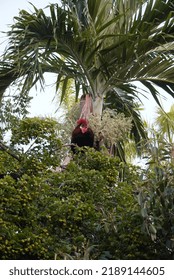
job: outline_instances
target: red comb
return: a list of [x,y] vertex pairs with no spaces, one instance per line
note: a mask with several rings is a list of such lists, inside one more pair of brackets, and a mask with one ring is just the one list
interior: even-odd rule
[[79,125],[82,124],[87,125],[88,121],[86,119],[80,118],[81,119],[77,120],[77,124]]

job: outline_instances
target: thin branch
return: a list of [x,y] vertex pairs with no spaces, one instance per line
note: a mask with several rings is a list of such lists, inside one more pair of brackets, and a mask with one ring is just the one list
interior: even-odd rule
[[14,158],[18,161],[20,162],[21,161],[20,157],[16,155],[14,151],[13,151],[6,145],[1,141],[0,142],[0,150],[4,151],[8,154]]

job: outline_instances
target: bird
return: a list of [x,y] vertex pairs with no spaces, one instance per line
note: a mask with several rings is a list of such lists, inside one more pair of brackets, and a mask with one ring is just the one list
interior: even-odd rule
[[94,145],[94,133],[92,129],[88,126],[88,122],[86,119],[82,118],[81,118],[77,121],[77,125],[75,128],[72,132],[71,139],[71,150],[75,155],[77,152],[76,147],[85,147],[85,146],[89,147],[93,147]]

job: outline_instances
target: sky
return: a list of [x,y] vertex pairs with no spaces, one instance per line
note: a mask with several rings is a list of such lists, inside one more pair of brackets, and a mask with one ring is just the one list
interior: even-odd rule
[[[30,112],[31,116],[42,116],[59,117],[60,113],[58,109],[59,105],[58,101],[55,97],[55,89],[53,85],[54,83],[54,76],[49,75],[46,80],[46,84],[44,92],[39,89],[32,89],[31,94],[34,97],[31,103]],[[8,31],[10,26],[13,22],[13,17],[18,15],[20,10],[24,9],[28,11],[33,11],[32,6],[28,3],[30,2],[38,8],[44,8],[50,3],[57,3],[57,0],[29,0],[31,1],[23,0],[1,0],[0,19],[0,32]],[[150,124],[154,118],[157,107],[156,103],[150,96],[150,94],[146,94],[150,99],[142,98],[143,104],[142,106],[144,109],[141,114],[144,119]],[[160,100],[163,107],[166,112],[170,110],[171,105],[174,104],[174,99],[165,94],[165,92],[161,92],[162,96],[163,96]],[[0,54],[2,54],[5,47],[7,43],[3,33],[0,33]]]
[[[61,110],[57,110],[59,107],[59,103],[55,96],[55,92],[54,81],[55,81],[54,76],[47,75],[46,80],[46,85],[44,91],[41,90],[39,85],[36,90],[34,87],[31,91],[31,95],[33,98],[31,102],[30,111],[30,116],[43,116],[56,117],[58,118],[60,114],[62,114]],[[5,47],[7,43],[5,36],[2,32],[8,31],[11,24],[13,24],[13,18],[19,15],[19,11],[23,9],[29,11],[33,11],[32,6],[28,3],[31,2],[37,8],[44,8],[50,3],[56,3],[59,1],[53,0],[50,1],[46,0],[29,0],[31,1],[25,0],[5,0],[1,2],[0,17],[0,54],[2,54]]]

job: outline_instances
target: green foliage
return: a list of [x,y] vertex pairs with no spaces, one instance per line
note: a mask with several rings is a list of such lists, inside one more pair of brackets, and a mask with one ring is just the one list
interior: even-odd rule
[[[34,14],[22,10],[8,33],[9,45],[2,57],[0,69],[0,99],[10,84],[17,83],[21,89],[19,94],[8,100],[2,99],[0,119],[3,123],[0,129],[0,254],[2,259],[86,259],[174,259],[174,226],[173,156],[161,140],[153,137],[154,143],[148,146],[149,164],[145,170],[121,162],[117,159],[89,149],[75,156],[63,172],[56,172],[64,155],[61,142],[68,138],[66,131],[60,128],[56,121],[48,118],[26,118],[29,101],[28,91],[39,81],[44,86],[44,72],[57,74],[56,90],[60,89],[61,95],[60,100],[66,100],[67,93],[72,80],[74,81],[76,100],[81,91],[91,93],[94,100],[99,96],[105,98],[105,105],[132,119],[131,138],[137,142],[146,137],[140,117],[136,110],[136,103],[139,93],[133,82],[138,80],[147,88],[158,104],[158,92],[155,86],[159,86],[172,96],[174,91],[173,80],[173,0],[165,1],[124,1],[78,1],[75,9],[71,1],[62,1],[62,7],[52,4],[48,6],[51,15],[47,16],[43,10],[33,6]],[[7,132],[10,134],[8,141],[4,141]],[[72,118],[67,131],[74,122]],[[79,114],[77,109],[72,115]]]
[[[126,166],[117,159],[107,156],[95,151],[88,150],[83,154],[79,154],[74,158],[63,172],[53,172],[49,170],[40,170],[36,161],[35,172],[33,175],[30,168],[32,166],[28,164],[28,170],[16,181],[8,175],[4,178],[0,180],[1,218],[1,228],[0,232],[1,236],[0,251],[2,259],[52,259],[56,257],[58,259],[68,258],[73,259],[81,259],[85,258],[96,259],[157,259],[161,257],[170,258],[170,253],[166,251],[166,246],[155,253],[159,246],[143,229],[144,221],[144,215],[141,215],[141,204],[139,208],[137,197],[137,188],[141,187],[139,172],[136,167],[130,166]],[[156,203],[154,209],[154,216],[158,208],[158,203]],[[122,174],[124,168],[124,178]]]
[[141,208],[141,212],[144,220],[143,225],[144,230],[148,232],[148,233],[155,242],[158,253],[160,257],[164,259],[168,256],[174,257],[174,182],[174,167],[172,163],[164,165],[157,163],[155,164],[153,163],[152,167],[147,170],[144,175],[146,179],[143,181],[142,188],[138,195],[138,201]]
[[118,158],[109,156],[91,149],[86,149],[76,154],[64,170],[55,171],[60,164],[62,156],[62,145],[60,139],[62,132],[60,126],[55,120],[47,118],[41,118],[34,118],[10,119],[11,134],[8,145],[0,142],[0,202],[1,206],[0,213],[0,251],[1,259],[111,259],[174,259],[174,222],[173,218],[174,214],[174,178],[172,162],[153,157],[153,164],[150,159],[148,168],[144,169],[121,162]]
[[28,113],[28,109],[30,102],[32,98],[31,98],[27,92],[25,95],[22,95],[19,89],[15,89],[14,93],[13,91],[13,87],[12,94],[11,92],[1,100],[0,105],[1,110],[0,111],[0,119],[1,123],[0,130],[0,139],[3,139],[3,135],[4,137],[10,130],[14,125],[16,125],[19,120],[26,117]]
[[25,259],[46,258],[46,250],[43,245],[44,241],[49,240],[49,237],[47,231],[44,227],[38,226],[38,222],[40,215],[41,206],[43,205],[42,201],[45,191],[44,187],[40,188],[39,187],[41,179],[25,175],[16,183],[10,176],[6,176],[1,182],[1,243],[0,247],[2,259]]
[[[27,146],[26,152],[30,161],[33,157],[33,162],[34,168],[37,168],[39,161],[42,165],[49,166],[59,164],[60,156],[58,156],[58,152],[61,147],[61,143],[58,137],[59,126],[57,121],[48,118],[42,119],[37,117],[32,118],[26,118],[20,121],[16,126],[12,127],[11,132],[12,130],[11,145],[13,146],[18,145],[18,149],[24,150]],[[57,161],[55,161],[55,157],[57,154]]]
[[[125,197],[127,184],[123,184],[119,193],[115,185],[118,180],[119,163],[117,159],[110,158],[98,153],[89,151],[83,157],[85,158],[78,157],[72,162],[69,165],[65,171],[60,173],[48,172],[41,176],[39,173],[32,176],[24,174],[16,183],[10,176],[6,176],[1,182],[1,202],[2,206],[1,219],[1,255],[3,259],[7,259],[11,258],[15,259],[54,258],[55,253],[59,259],[65,254],[73,256],[76,252],[83,254],[83,248],[86,243],[97,246],[93,256],[97,258],[107,250],[102,241],[108,234],[110,230],[116,233],[116,224],[115,219],[117,204],[119,203],[119,210],[125,206],[120,204],[124,193],[124,202],[128,198]],[[131,198],[130,193],[127,197]]]

